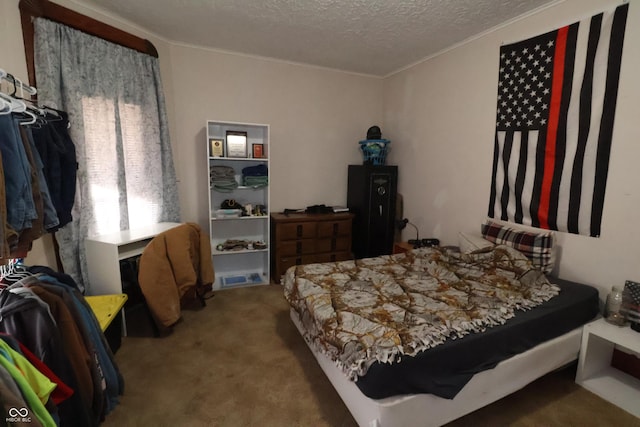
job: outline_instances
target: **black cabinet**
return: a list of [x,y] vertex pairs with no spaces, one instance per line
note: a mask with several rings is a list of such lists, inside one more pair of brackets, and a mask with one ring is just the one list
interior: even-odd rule
[[397,166],[348,165],[348,186],[347,205],[350,211],[355,214],[352,236],[353,236],[352,247],[355,258],[373,257],[392,253],[395,229],[395,211],[397,195],[397,180],[398,170]]

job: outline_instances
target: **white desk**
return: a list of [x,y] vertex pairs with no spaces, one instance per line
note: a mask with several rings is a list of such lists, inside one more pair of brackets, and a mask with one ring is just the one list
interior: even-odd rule
[[576,380],[576,383],[634,415],[640,418],[640,380],[621,371],[611,366],[612,354],[615,346],[623,347],[636,353],[640,353],[640,333],[634,331],[628,327],[619,327],[609,324],[603,319],[599,319],[584,326]]
[[181,224],[179,223],[168,223],[160,223],[132,230],[127,230],[114,233],[95,236],[86,239],[85,244],[87,260],[88,276],[89,282],[87,288],[88,295],[122,294],[122,282],[119,261],[131,257],[141,254],[149,242],[158,234]]

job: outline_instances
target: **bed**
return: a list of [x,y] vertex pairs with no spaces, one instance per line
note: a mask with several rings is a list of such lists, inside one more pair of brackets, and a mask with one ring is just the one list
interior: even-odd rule
[[577,359],[580,343],[582,325],[597,316],[599,303],[597,290],[592,287],[550,277],[533,267],[530,259],[510,246],[493,245],[476,253],[468,254],[445,248],[423,248],[400,254],[366,259],[291,267],[283,278],[285,296],[290,305],[291,318],[331,382],[360,426],[389,426],[442,425],[482,407],[518,390],[534,380]]

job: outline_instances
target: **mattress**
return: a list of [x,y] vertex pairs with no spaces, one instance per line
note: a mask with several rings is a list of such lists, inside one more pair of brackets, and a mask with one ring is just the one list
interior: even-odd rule
[[561,292],[555,297],[530,310],[520,311],[503,325],[495,326],[482,332],[467,335],[459,339],[449,340],[438,346],[424,351],[413,357],[403,357],[401,362],[392,364],[376,362],[370,367],[365,375],[358,378],[356,384],[363,394],[373,399],[379,399],[397,395],[428,393],[452,400],[476,373],[495,367],[499,362],[521,353],[539,344],[564,334],[590,321],[597,315],[599,308],[599,298],[597,288],[552,277],[548,279],[561,288]]
[[[395,396],[377,400],[366,397],[350,379],[324,354],[319,353],[310,342],[305,341],[316,358],[319,365],[346,405],[359,426],[394,427],[434,427],[443,425],[494,402],[522,388],[533,381],[554,370],[560,368],[577,359],[581,341],[582,327],[578,327],[572,331],[538,345],[524,352],[500,362],[495,368],[477,373],[454,399],[446,399],[427,393]],[[304,328],[296,312],[291,308],[290,315],[299,332],[304,336]]]

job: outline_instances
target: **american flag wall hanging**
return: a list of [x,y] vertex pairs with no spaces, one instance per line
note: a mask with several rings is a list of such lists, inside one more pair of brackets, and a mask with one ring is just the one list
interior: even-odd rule
[[598,237],[600,232],[612,137],[626,19],[629,5],[625,4],[612,10],[533,38],[501,47],[496,126],[491,191],[488,216],[535,227]]

